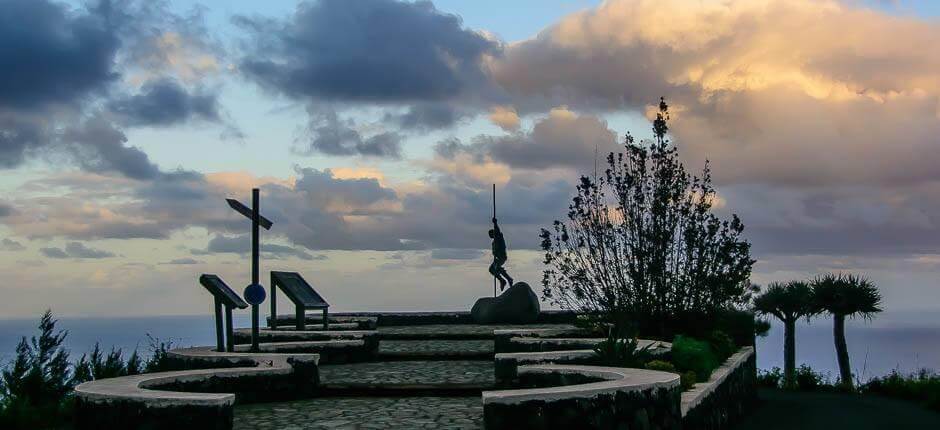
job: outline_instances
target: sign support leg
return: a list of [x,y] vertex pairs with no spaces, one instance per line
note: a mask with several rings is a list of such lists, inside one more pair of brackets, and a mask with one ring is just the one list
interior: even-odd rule
[[232,308],[227,306],[225,308],[226,330],[226,348],[228,352],[234,352],[234,334],[232,314]]
[[224,334],[222,308],[222,304],[221,300],[217,297],[214,298],[215,323],[217,346],[217,352],[225,352]]

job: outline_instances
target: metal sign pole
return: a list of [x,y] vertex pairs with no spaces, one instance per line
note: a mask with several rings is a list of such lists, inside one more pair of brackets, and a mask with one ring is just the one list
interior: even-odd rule
[[[253,187],[252,192],[252,284],[256,285],[259,284],[259,228],[260,206],[260,190]],[[252,352],[259,352],[259,304],[252,302],[251,316],[252,320],[251,339],[251,348]]]

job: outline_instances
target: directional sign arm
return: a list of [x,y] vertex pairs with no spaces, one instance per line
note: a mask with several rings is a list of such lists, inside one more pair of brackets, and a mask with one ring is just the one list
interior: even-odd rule
[[[226,199],[226,200],[230,207],[241,214],[249,219],[252,219],[252,210],[243,204],[233,199]],[[259,225],[269,231],[273,224],[272,222],[263,216],[259,216]]]

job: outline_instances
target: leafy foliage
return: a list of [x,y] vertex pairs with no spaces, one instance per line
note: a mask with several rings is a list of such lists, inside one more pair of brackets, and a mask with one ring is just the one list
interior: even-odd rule
[[74,384],[93,380],[137,374],[141,373],[143,364],[139,355],[136,350],[132,353],[127,362],[124,361],[122,350],[113,348],[106,355],[102,352],[98,343],[96,343],[90,355],[83,354],[75,365],[74,374],[72,378]]
[[676,367],[670,362],[662,360],[653,360],[645,364],[645,369],[660,371],[668,372],[677,373]]
[[40,319],[39,329],[40,333],[38,337],[32,337],[29,341],[23,336],[16,349],[16,356],[12,363],[0,373],[0,396],[2,400],[0,407],[0,428],[43,428],[59,424],[65,416],[62,412],[66,398],[72,387],[69,368],[69,353],[62,347],[68,332],[55,329],[56,321],[48,309]]
[[750,244],[741,237],[744,227],[737,215],[723,222],[711,212],[716,197],[707,163],[701,177],[689,175],[679,160],[678,151],[667,139],[668,106],[663,100],[653,126],[655,140],[647,145],[635,144],[633,138],[627,135],[623,152],[608,154],[606,170],[600,175],[581,177],[565,221],[555,221],[551,229],[542,229],[540,237],[547,267],[543,274],[543,296],[555,304],[587,314],[598,314],[612,319],[618,315],[629,315],[641,323],[665,328],[675,318],[708,316],[747,303],[751,291],[749,278],[754,261],[750,256]]
[[639,347],[638,340],[634,334],[629,334],[615,326],[611,326],[608,332],[607,339],[601,342],[595,346],[595,352],[597,353],[600,364],[607,366],[617,367],[642,368],[652,357],[651,351],[653,344],[641,348]]
[[695,373],[698,381],[703,382],[708,380],[713,370],[717,368],[720,363],[714,352],[708,342],[685,336],[676,336],[672,343],[672,348],[671,352],[673,364],[681,371],[686,372],[691,371]]
[[754,309],[760,314],[771,315],[782,321],[795,320],[813,315],[819,312],[813,301],[813,291],[809,283],[802,281],[792,281],[785,283],[771,283],[768,288],[755,298],[753,302]]
[[873,379],[859,389],[862,393],[878,395],[916,402],[935,411],[940,411],[940,375],[924,369],[916,373],[908,375],[903,375],[896,371],[884,377]]
[[877,287],[868,279],[853,274],[827,274],[814,279],[812,288],[814,305],[818,311],[824,311],[831,314],[851,317],[858,316],[868,319],[872,318],[874,314],[882,312],[881,305],[881,295]]
[[149,347],[151,353],[150,357],[143,366],[143,373],[148,373],[175,370],[179,370],[172,366],[169,357],[169,351],[173,349],[174,343],[173,339],[164,340],[154,337],[148,333]]

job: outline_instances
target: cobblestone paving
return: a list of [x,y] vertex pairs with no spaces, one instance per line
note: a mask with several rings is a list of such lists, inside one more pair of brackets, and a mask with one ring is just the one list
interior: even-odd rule
[[520,328],[527,329],[558,328],[563,329],[574,328],[574,325],[564,324],[539,324],[517,325],[486,325],[464,324],[454,324],[450,325],[429,325],[407,326],[399,326],[379,327],[377,331],[381,334],[458,334],[481,335],[492,335],[493,330]]
[[494,341],[490,340],[416,340],[412,341],[406,340],[382,340],[379,344],[379,352],[401,352],[424,353],[457,352],[475,352],[492,353],[494,349]]
[[493,362],[489,361],[403,361],[401,362],[374,362],[332,365],[324,365],[320,367],[320,376],[322,384],[358,384],[381,385],[434,384],[495,384]]
[[235,407],[234,426],[235,430],[258,430],[359,429],[482,429],[482,401],[480,397],[468,397],[413,397],[391,398],[325,398],[283,403],[248,405]]

